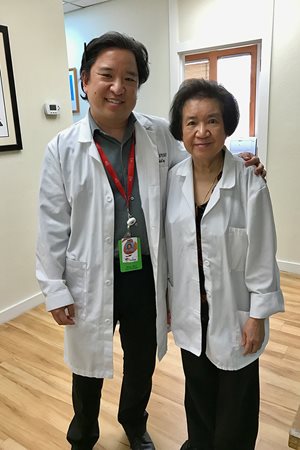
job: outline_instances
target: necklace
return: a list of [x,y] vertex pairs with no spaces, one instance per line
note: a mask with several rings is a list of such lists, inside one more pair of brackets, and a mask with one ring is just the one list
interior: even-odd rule
[[195,203],[200,206],[206,203],[209,198],[209,197],[217,183],[220,178],[222,173],[223,159],[223,157],[217,169],[216,174],[212,182],[209,186],[209,188],[206,193],[204,197],[200,196],[201,192],[197,189],[197,184],[199,187],[199,185],[196,180],[194,174],[194,188],[195,194],[197,191],[197,200],[199,200]]
[[206,204],[205,203],[209,195],[210,194],[217,183],[219,175],[219,172],[214,179],[207,192],[203,199],[200,203],[200,205]]

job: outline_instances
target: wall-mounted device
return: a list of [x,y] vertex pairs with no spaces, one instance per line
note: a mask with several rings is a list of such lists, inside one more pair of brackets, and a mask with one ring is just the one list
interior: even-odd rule
[[231,153],[236,154],[243,152],[250,152],[254,154],[258,153],[257,152],[257,138],[255,137],[248,137],[244,138],[232,138],[230,141],[229,150],[230,148]]
[[55,116],[60,114],[60,106],[56,103],[45,103],[44,106],[44,111],[46,115],[50,115],[50,116],[54,115]]

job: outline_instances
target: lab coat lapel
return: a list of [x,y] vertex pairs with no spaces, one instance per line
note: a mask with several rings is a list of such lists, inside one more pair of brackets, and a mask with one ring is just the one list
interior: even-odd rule
[[147,228],[147,232],[151,251],[155,250],[157,255],[160,230],[160,203],[161,205],[160,190],[159,161],[156,137],[151,122],[144,117],[136,122],[135,127],[136,139],[135,156],[139,182],[139,188],[141,200]]
[[212,192],[210,199],[205,209],[204,214],[204,215],[208,214],[209,211],[214,208],[214,207],[218,202],[220,198],[220,182],[219,182]]
[[193,172],[192,159],[188,158],[184,163],[179,166],[178,170],[177,175],[183,177],[182,189],[182,193],[189,208],[193,214],[194,216],[195,210],[194,192],[193,179]]
[[224,163],[222,176],[214,190],[211,196],[208,204],[204,212],[204,216],[208,214],[215,206],[218,202],[221,194],[221,190],[226,189],[232,189],[236,182],[235,177],[234,162],[234,158],[233,156],[226,147],[224,147],[225,153]]
[[86,114],[86,115],[81,121],[79,124],[80,127],[79,132],[78,141],[80,144],[84,144],[88,146],[89,150],[89,155],[99,162],[101,162],[101,160],[97,149],[92,136],[89,121],[88,114]]

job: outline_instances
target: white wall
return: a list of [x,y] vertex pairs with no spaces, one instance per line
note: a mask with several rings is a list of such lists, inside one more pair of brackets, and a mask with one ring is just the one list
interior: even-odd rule
[[183,78],[183,73],[182,69],[184,54],[199,51],[205,51],[215,48],[221,48],[250,43],[261,43],[261,64],[259,77],[257,109],[256,114],[256,132],[260,158],[266,165],[267,155],[267,142],[269,95],[269,78],[271,58],[273,8],[273,0],[225,0],[200,0],[170,0],[170,12],[172,18],[170,22],[171,72],[171,94],[174,94]]
[[300,88],[299,84],[300,72],[299,47],[300,37],[300,0],[230,0],[169,0],[171,19],[170,23],[171,73],[171,91],[175,92],[181,80],[180,55],[186,52],[258,40],[262,43],[261,70],[259,75],[257,132],[258,136],[258,153],[262,161],[267,165],[268,181],[273,203],[274,213],[277,228],[278,248],[277,255],[280,269],[300,274],[300,233],[299,177],[300,157],[297,128],[299,130],[300,104]]
[[[168,14],[168,0],[112,0],[81,10],[66,14],[65,19],[66,35],[69,63],[69,67],[76,67],[79,74],[79,71],[84,42],[89,42],[92,38],[97,37],[108,31],[118,31],[129,35],[142,42],[146,47],[149,53],[150,67],[150,76],[147,82],[141,86],[136,110],[145,113],[168,117],[170,99],[169,94],[170,90],[169,79],[169,37]],[[87,102],[80,100],[80,114],[74,114],[75,121],[84,115],[88,107]]]
[[[71,104],[69,96],[67,61],[63,15],[61,0],[0,0],[0,24],[8,26],[22,138],[24,149],[20,151],[0,153],[0,308],[0,322],[6,321],[42,301],[39,288],[35,279],[35,252],[37,212],[37,195],[41,162],[46,144],[59,130],[69,125],[72,121]],[[59,102],[61,106],[61,115],[57,118],[46,119],[42,109],[43,104],[46,100]]]
[[275,0],[273,43],[271,77],[270,104],[269,136],[268,157],[267,165],[268,171],[268,183],[272,195],[274,212],[276,220],[278,241],[278,254],[281,269],[300,274],[300,201],[299,197],[300,191],[300,177],[299,173],[300,165],[299,133],[300,111],[300,60],[299,56],[300,42],[300,0]]

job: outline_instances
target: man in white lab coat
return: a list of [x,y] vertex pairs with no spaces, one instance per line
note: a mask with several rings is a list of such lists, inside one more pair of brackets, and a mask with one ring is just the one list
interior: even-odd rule
[[[168,131],[168,123],[162,119],[133,113],[139,87],[149,77],[148,52],[142,44],[127,36],[111,31],[93,40],[85,48],[80,71],[82,86],[91,108],[85,118],[60,133],[48,144],[41,176],[39,232],[37,250],[37,276],[46,299],[46,306],[58,324],[65,325],[65,360],[73,372],[73,385],[72,392],[74,415],[66,437],[74,450],[91,450],[99,438],[98,416],[103,379],[113,377],[113,335],[116,323],[120,323],[120,334],[124,357],[124,370],[118,417],[127,434],[132,450],[148,450],[156,449],[146,429],[147,414],[146,409],[150,395],[156,354],[162,359],[167,347],[167,315],[165,297],[167,279],[162,211],[165,207],[165,194],[168,169],[187,155]],[[253,158],[249,164],[257,164],[257,158]]]

